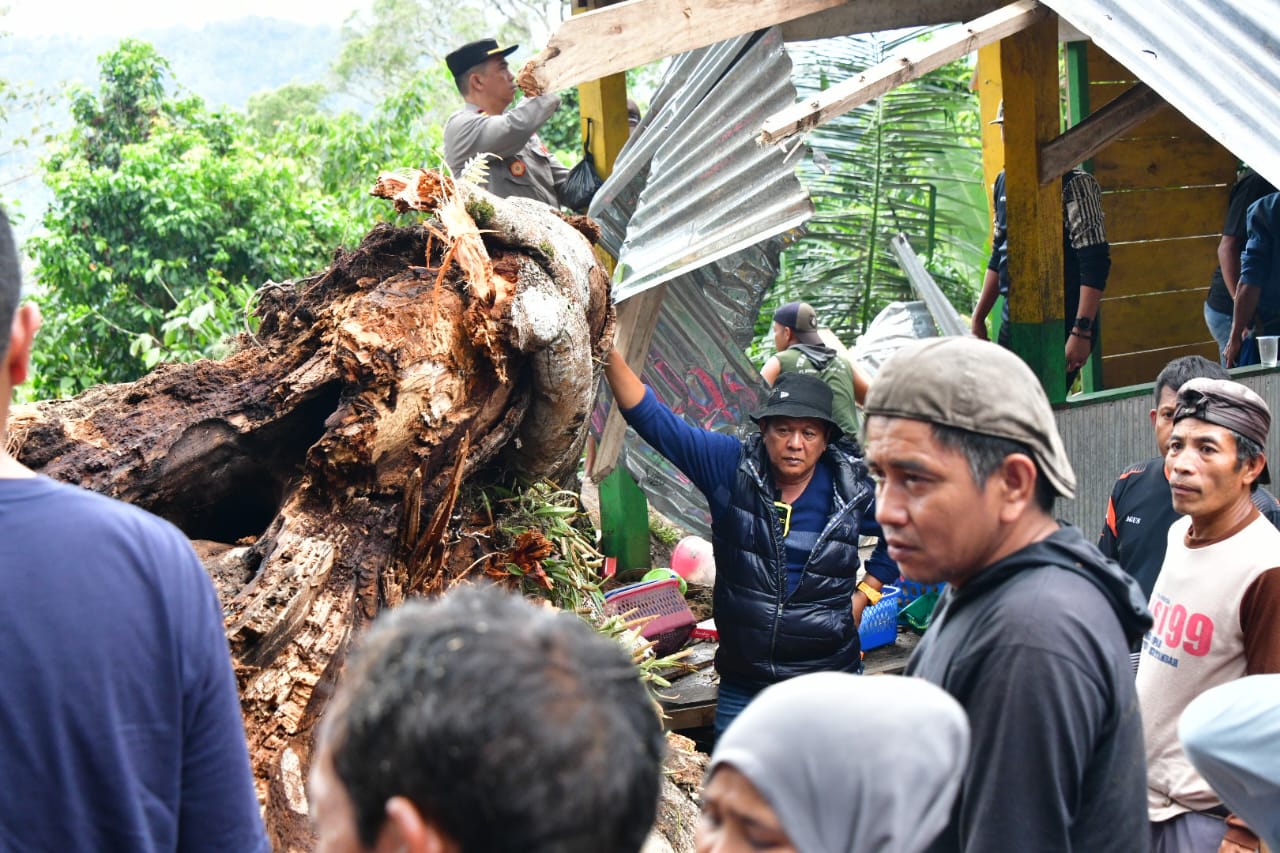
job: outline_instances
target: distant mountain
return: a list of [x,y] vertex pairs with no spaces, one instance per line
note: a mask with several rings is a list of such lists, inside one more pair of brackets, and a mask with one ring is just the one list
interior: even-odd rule
[[[134,37],[151,43],[171,64],[175,81],[204,98],[213,107],[243,108],[252,94],[294,82],[322,82],[340,47],[340,31],[333,26],[311,26],[269,18],[249,17],[230,22],[213,23],[200,28],[171,28],[138,33]],[[97,57],[118,45],[120,38],[86,38],[51,36],[26,37],[8,36],[0,40],[0,79],[29,82],[42,89],[58,91],[71,81],[97,87]]]
[[[175,81],[183,90],[200,96],[212,108],[243,109],[251,95],[290,83],[324,82],[342,44],[338,27],[312,26],[269,18],[249,17],[234,21],[209,24],[201,28],[169,28],[137,33],[134,37],[151,43],[172,65],[171,86]],[[98,87],[98,57],[114,48],[122,39],[115,37],[33,36],[0,35],[0,80],[59,95],[75,82],[94,90]],[[0,193],[16,202],[22,221],[16,225],[21,240],[37,226],[49,196],[39,179],[31,176],[43,151],[22,149],[10,152],[9,140],[25,134],[35,116],[11,115],[9,125],[0,124]],[[70,121],[65,101],[60,101],[52,113],[40,118],[64,129]]]

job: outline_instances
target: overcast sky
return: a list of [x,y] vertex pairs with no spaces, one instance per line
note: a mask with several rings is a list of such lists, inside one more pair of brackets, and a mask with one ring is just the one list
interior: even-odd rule
[[60,33],[75,35],[126,35],[149,29],[184,25],[197,28],[208,22],[230,20],[252,15],[317,24],[339,25],[354,11],[368,9],[373,0],[0,0],[0,10],[7,8],[7,14],[0,14],[0,30],[22,35],[54,35]]

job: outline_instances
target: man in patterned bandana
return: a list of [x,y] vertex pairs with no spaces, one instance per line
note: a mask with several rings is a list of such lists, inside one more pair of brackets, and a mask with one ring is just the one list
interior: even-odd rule
[[1171,526],[1164,562],[1149,601],[1154,623],[1144,640],[1136,684],[1142,712],[1148,771],[1148,804],[1153,853],[1213,853],[1221,849],[1255,850],[1258,842],[1226,808],[1218,794],[1191,765],[1177,735],[1177,722],[1191,701],[1210,688],[1250,675],[1280,672],[1280,534],[1250,500],[1253,490],[1270,479],[1264,450],[1272,417],[1264,400],[1248,388],[1230,380],[1200,378],[1187,381],[1178,392],[1172,432],[1165,461],[1174,508],[1185,516]]

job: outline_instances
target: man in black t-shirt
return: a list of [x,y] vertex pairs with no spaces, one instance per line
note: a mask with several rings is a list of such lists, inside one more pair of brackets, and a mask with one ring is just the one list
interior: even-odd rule
[[1250,206],[1260,198],[1277,190],[1266,179],[1246,167],[1240,174],[1231,190],[1229,206],[1217,252],[1219,264],[1215,269],[1204,308],[1206,325],[1217,343],[1221,360],[1228,341],[1232,322],[1233,302],[1240,274],[1242,253],[1245,247],[1247,234],[1246,214]]
[[[1194,378],[1230,379],[1230,375],[1220,366],[1200,356],[1186,356],[1171,361],[1159,374],[1155,383],[1155,405],[1150,415],[1160,456],[1132,465],[1118,477],[1108,502],[1105,521],[1098,543],[1098,548],[1138,581],[1148,599],[1164,560],[1169,527],[1180,516],[1173,508],[1170,489],[1164,468],[1164,460],[1172,430],[1177,391],[1186,382]],[[1255,505],[1273,524],[1280,528],[1280,503],[1265,489],[1260,487],[1252,494]]]

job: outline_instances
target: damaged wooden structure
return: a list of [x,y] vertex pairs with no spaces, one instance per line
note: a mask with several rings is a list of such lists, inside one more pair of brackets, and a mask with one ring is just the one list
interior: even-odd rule
[[[858,0],[790,2],[628,0],[567,20],[531,64],[531,75],[548,90],[581,82],[604,70],[616,72],[765,26],[778,25],[790,41],[944,23],[962,23],[772,118],[758,132],[768,144],[807,130],[959,55],[979,50],[977,81],[985,124],[1003,98],[1008,105],[1004,143],[996,129],[987,128],[984,143],[988,187],[1000,168],[1006,168],[1010,231],[1012,280],[1022,282],[1010,300],[1015,348],[1041,377],[1052,400],[1064,400],[1061,330],[1061,218],[1058,178],[1083,162],[1102,185],[1114,263],[1101,309],[1102,343],[1084,374],[1086,391],[1149,381],[1166,361],[1183,354],[1215,355],[1200,309],[1216,259],[1214,249],[1237,164],[1243,159],[1280,180],[1275,134],[1250,134],[1237,123],[1217,120],[1241,111],[1230,99],[1229,88],[1273,91],[1274,62],[1250,61],[1250,56],[1265,59],[1275,22],[1262,21],[1240,0],[1223,3],[1119,0],[1024,0],[1015,3]],[[1225,81],[1206,95],[1187,91],[1185,71],[1199,67]],[[1216,31],[1233,36],[1226,45],[1178,22],[1214,19]],[[1066,55],[1066,87],[1059,80],[1059,51]],[[1208,67],[1199,59],[1206,49],[1221,60]],[[1128,66],[1098,45],[1125,52]],[[1155,32],[1151,22],[1169,20],[1168,32]],[[1060,120],[1059,104],[1067,102],[1067,128]],[[624,303],[622,329],[631,327]]]
[[532,480],[576,472],[602,358],[612,344],[614,318],[607,275],[594,256],[587,220],[566,221],[535,201],[498,199],[477,187],[427,172],[380,176],[374,193],[430,216],[420,224],[380,225],[316,277],[261,287],[256,307],[261,327],[224,360],[163,365],[135,383],[95,387],[76,398],[15,407],[8,431],[18,459],[41,473],[134,503],[174,522],[192,539],[219,592],[241,693],[251,760],[275,850],[312,849],[304,785],[312,736],[354,634],[382,611],[412,594],[435,592],[507,559],[493,535],[493,512],[474,514],[463,498],[470,483],[519,471]]

